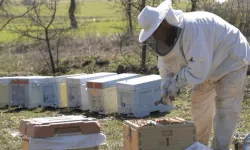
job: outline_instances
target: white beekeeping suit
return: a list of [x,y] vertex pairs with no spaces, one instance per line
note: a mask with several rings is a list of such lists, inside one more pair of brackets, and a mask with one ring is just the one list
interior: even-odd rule
[[[140,34],[139,41],[142,42],[152,35],[158,26],[154,24],[158,24],[164,19],[170,24],[182,29],[177,41],[175,45],[167,55],[163,56],[159,56],[158,63],[159,71],[162,78],[162,88],[169,88],[170,94],[173,89],[178,89],[188,85],[193,86],[192,101],[192,119],[195,123],[197,128],[197,137],[198,141],[206,145],[208,144],[213,120],[214,134],[213,149],[218,150],[228,150],[231,143],[232,137],[239,119],[240,113],[242,106],[244,81],[246,77],[247,66],[250,61],[250,50],[249,45],[246,39],[238,29],[212,13],[204,12],[197,12],[183,13],[182,11],[173,9],[166,2],[155,8],[147,6],[142,11],[138,17],[138,22],[143,29]],[[167,47],[158,46],[164,50]],[[171,85],[166,85],[168,83]]]

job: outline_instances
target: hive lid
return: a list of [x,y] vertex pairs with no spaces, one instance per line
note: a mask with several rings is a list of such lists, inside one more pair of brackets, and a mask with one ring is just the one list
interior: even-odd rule
[[83,73],[79,74],[73,74],[67,75],[57,76],[54,78],[58,81],[56,82],[65,82],[66,78],[68,77],[72,77],[77,76],[86,75],[86,73]]
[[51,76],[26,76],[24,77],[16,77],[11,79],[10,83],[13,84],[19,84],[17,85],[22,84],[27,84],[35,82],[35,83],[39,81],[38,80],[46,79],[50,78],[54,78]]
[[62,122],[77,121],[91,121],[96,119],[92,118],[88,118],[84,116],[62,116],[58,117],[48,117],[40,118],[36,118],[30,119],[33,121],[38,123],[39,124],[57,123],[60,122],[60,123]]
[[19,78],[23,78],[25,76],[20,76],[18,77],[1,77],[0,80],[0,85],[7,84],[8,84],[12,81],[11,80]]
[[75,76],[66,78],[66,82],[68,83],[75,84],[86,84],[87,81],[96,79],[104,77],[112,76],[113,75],[117,75],[117,73],[107,72],[100,72],[102,73],[86,74],[88,75]]
[[138,74],[134,74],[124,73],[122,74],[121,74],[105,77],[93,80],[91,80],[87,82],[87,87],[90,88],[95,88],[99,89],[104,88],[115,86],[116,86],[116,83],[120,81],[128,80],[134,78],[139,77],[139,75]]
[[130,90],[134,90],[146,88],[155,87],[159,87],[161,82],[161,77],[158,75],[146,75],[148,76],[144,76],[128,80],[124,81],[117,82],[117,87],[124,88]]
[[98,122],[93,118],[88,118],[84,116],[61,116],[57,117],[51,117],[37,118],[25,119],[21,120],[20,126],[19,129],[20,133],[21,133],[30,137],[39,138],[53,137],[56,134],[74,133],[89,134],[96,133],[100,133],[100,126]]

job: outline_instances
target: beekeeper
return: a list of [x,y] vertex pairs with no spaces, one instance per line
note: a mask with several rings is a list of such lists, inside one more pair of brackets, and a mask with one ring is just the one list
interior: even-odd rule
[[183,13],[182,11],[172,9],[170,1],[165,1],[157,7],[146,6],[141,12],[138,17],[138,22],[142,29],[139,36],[139,41],[143,42],[152,36],[157,42],[155,51],[158,56],[158,66],[160,74],[162,78],[161,92],[165,102],[170,97],[175,97],[180,89],[186,86],[193,86],[192,101],[192,118],[197,128],[197,140],[201,143],[208,145],[213,120],[214,134],[214,138],[212,148],[216,150],[228,150],[237,124],[239,120],[240,113],[242,106],[244,81],[246,77],[247,67],[250,61],[250,50],[249,45],[246,39],[238,29],[225,21],[221,18],[211,13],[205,12],[197,12]]

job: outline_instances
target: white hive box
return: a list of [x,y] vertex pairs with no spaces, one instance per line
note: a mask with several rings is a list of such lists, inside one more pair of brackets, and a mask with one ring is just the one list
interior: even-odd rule
[[57,107],[58,105],[58,104],[57,100],[59,96],[57,90],[57,82],[56,78],[52,77],[50,78],[39,79],[36,81],[34,80],[32,84],[33,90],[35,89],[39,91],[41,96],[39,97],[34,97],[36,96],[30,97],[30,101],[35,101],[40,98],[41,106],[42,108],[47,107]]
[[127,80],[138,77],[140,76],[137,74],[133,74],[123,73],[125,74],[120,74],[113,76],[107,77],[89,81],[87,83],[88,93],[88,97],[90,105],[90,111],[93,112],[97,112],[100,114],[109,114],[116,113],[118,112],[117,97],[116,87],[116,83],[120,81]]
[[19,77],[1,77],[0,80],[0,96],[1,94],[0,103],[0,108],[3,108],[8,106],[9,104],[9,84],[11,80],[12,79],[17,78]]
[[164,112],[170,111],[173,107],[163,105],[161,104],[157,106],[153,103],[161,99],[160,94],[161,77],[158,75],[147,75],[149,76],[145,76],[125,81],[118,82],[116,86],[117,86],[117,88],[118,110],[119,114],[123,114],[132,115],[136,117],[145,117],[149,115],[150,113],[155,111]]
[[43,98],[43,96],[40,84],[42,84],[39,82],[43,79],[48,78],[53,78],[49,76],[28,76],[26,77],[20,77],[12,79],[9,85],[9,97],[10,101],[9,102],[9,106],[20,106],[28,108],[35,108],[41,105],[41,98]]
[[57,95],[58,93],[57,106],[60,108],[64,108],[68,106],[68,102],[67,100],[68,96],[67,95],[67,91],[66,78],[69,77],[77,76],[81,75],[85,75],[85,73],[81,74],[75,74],[69,75],[59,76],[55,77],[57,82]]
[[87,81],[109,76],[116,75],[116,73],[104,72],[100,73],[98,73],[85,75],[79,76],[70,77],[66,78],[68,101],[68,107],[73,108],[79,108],[82,110],[89,110],[90,108],[89,104],[87,91],[87,87],[86,83]]

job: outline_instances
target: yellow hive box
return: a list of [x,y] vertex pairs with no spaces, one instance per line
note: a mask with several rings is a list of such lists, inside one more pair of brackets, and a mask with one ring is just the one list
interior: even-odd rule
[[57,84],[58,88],[58,96],[59,94],[58,103],[58,107],[60,108],[64,108],[68,107],[68,98],[67,91],[66,78],[69,77],[77,76],[81,75],[85,75],[85,73],[81,73],[83,74],[74,74],[70,75],[60,76],[55,77],[57,81],[58,85]]
[[22,78],[21,76],[19,77],[1,77],[0,80],[0,96],[1,94],[0,103],[0,108],[3,108],[8,106],[9,104],[9,85],[12,79],[18,78]]

